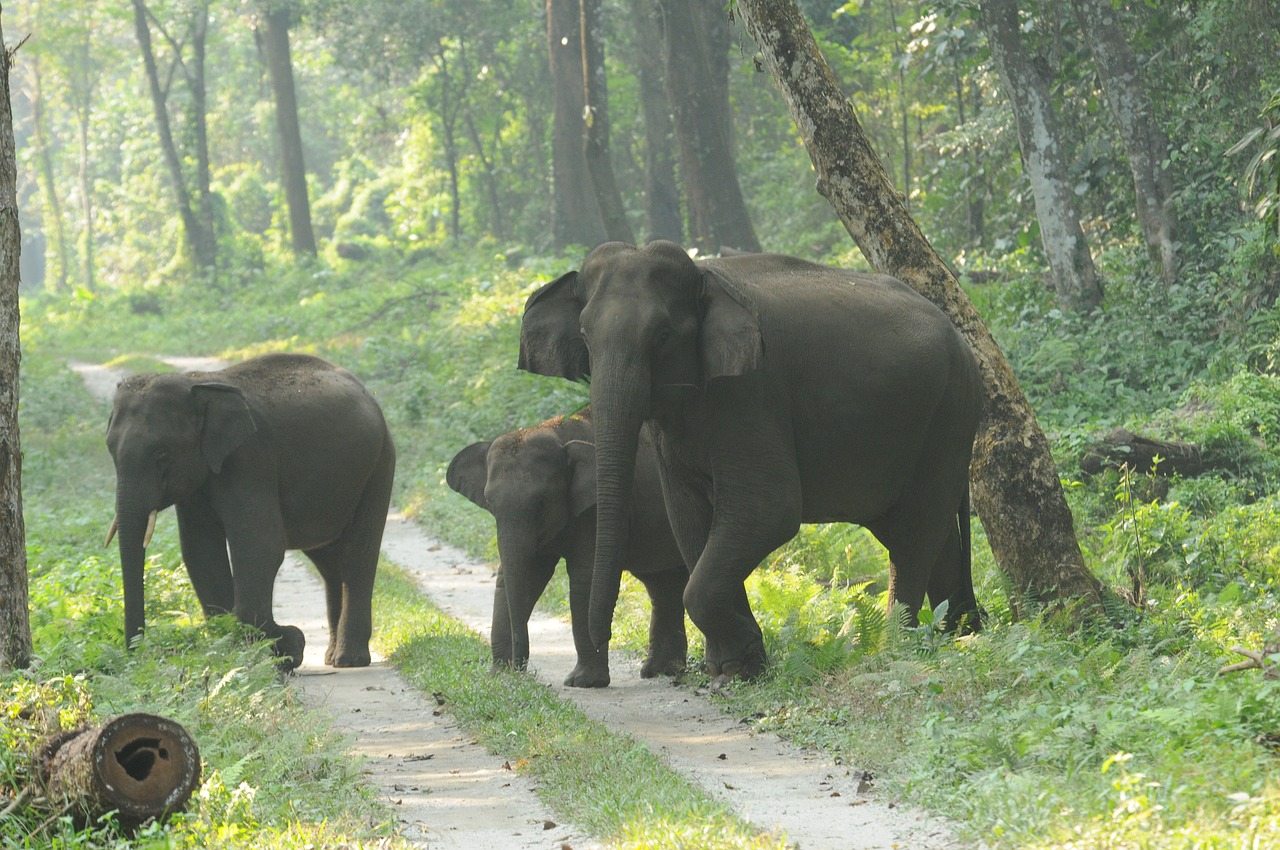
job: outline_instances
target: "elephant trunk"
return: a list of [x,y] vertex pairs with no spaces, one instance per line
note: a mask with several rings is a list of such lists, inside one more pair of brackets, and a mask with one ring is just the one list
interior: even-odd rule
[[596,438],[597,497],[597,535],[589,618],[589,635],[597,651],[604,651],[611,637],[612,619],[619,594],[623,553],[626,545],[639,432],[649,413],[650,385],[647,365],[633,360],[614,364],[614,368],[593,366],[591,392],[592,412]]
[[148,506],[143,500],[133,497],[127,492],[117,493],[117,513],[112,527],[118,531],[118,542],[121,566],[125,613],[125,645],[130,645],[143,630],[145,624],[144,607],[144,584],[143,569],[146,549],[155,523],[156,511]]

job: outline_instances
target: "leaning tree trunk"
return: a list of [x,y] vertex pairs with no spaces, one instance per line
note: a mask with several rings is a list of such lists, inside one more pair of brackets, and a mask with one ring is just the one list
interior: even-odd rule
[[1016,0],[981,0],[981,15],[992,57],[1012,105],[1024,170],[1031,187],[1044,250],[1049,263],[1060,306],[1064,309],[1085,312],[1101,303],[1103,295],[1089,247],[1080,224],[1074,201],[1074,189],[1068,179],[1057,116],[1052,106],[1047,78],[1025,50],[1020,27]]
[[1007,573],[1020,594],[1013,601],[1017,613],[1024,597],[1051,604],[1080,600],[1093,611],[1101,605],[1101,586],[1085,566],[1048,444],[1002,352],[952,274],[914,222],[865,137],[851,105],[820,52],[793,0],[739,0],[738,7],[792,111],[818,176],[817,188],[830,202],[872,266],[899,277],[943,309],[969,341],[977,356],[985,386],[984,424],[976,440],[971,475],[974,501],[998,565]]
[[1167,285],[1176,282],[1178,270],[1176,246],[1178,227],[1171,170],[1165,165],[1171,147],[1167,136],[1156,122],[1152,103],[1143,86],[1138,62],[1121,28],[1119,10],[1108,0],[1072,0],[1072,5],[1097,65],[1105,99],[1126,153],[1134,180],[1137,216],[1150,255],[1159,266],[1162,279]]
[[19,282],[20,234],[18,220],[15,141],[13,134],[9,83],[10,55],[3,42],[3,31],[0,27],[0,672],[27,667],[33,648],[28,613],[27,566],[21,485],[22,457],[18,419],[20,346],[19,335]]

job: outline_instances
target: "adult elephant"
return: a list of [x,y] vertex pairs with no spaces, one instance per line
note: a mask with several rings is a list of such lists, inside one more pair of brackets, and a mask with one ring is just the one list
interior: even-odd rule
[[[491,636],[494,665],[525,669],[530,653],[528,620],[562,557],[569,577],[571,626],[578,661],[563,683],[572,687],[604,687],[610,683],[607,647],[595,650],[587,626],[596,541],[596,477],[594,433],[589,409],[467,446],[457,454],[446,472],[448,486],[491,513],[496,521],[500,566],[495,591]],[[684,671],[687,648],[682,595],[689,575],[667,521],[653,444],[643,433],[639,441],[623,565],[644,584],[651,600],[649,652],[641,667],[642,679]]]
[[608,643],[619,584],[620,558],[640,426],[654,425],[667,512],[686,562],[693,565],[683,601],[692,619],[706,637],[707,671],[721,683],[735,676],[759,675],[766,659],[760,629],[749,607],[743,581],[768,553],[794,536],[801,522],[851,521],[866,526],[887,548],[891,557],[890,595],[915,617],[927,594],[933,606],[947,601],[948,628],[978,628],[968,543],[968,467],[980,412],[981,384],[971,349],[940,309],[896,279],[821,266],[786,256],[759,254],[693,261],[679,245],[660,241],[642,247],[612,242],[593,249],[581,267],[534,291],[525,305],[519,366],[535,373],[578,379],[589,375],[597,448],[598,538],[589,631],[597,648]]
[[276,624],[272,611],[273,584],[287,548],[302,550],[315,564],[325,584],[330,638],[324,662],[338,668],[368,665],[372,591],[394,474],[395,448],[378,403],[351,373],[314,356],[271,353],[219,371],[137,375],[119,383],[106,438],[117,471],[116,512],[107,541],[118,531],[124,591],[126,643],[132,641],[144,627],[143,561],[158,511],[175,505],[183,559],[206,617],[229,612],[275,639],[282,667],[295,668],[302,660],[305,639],[298,627]]

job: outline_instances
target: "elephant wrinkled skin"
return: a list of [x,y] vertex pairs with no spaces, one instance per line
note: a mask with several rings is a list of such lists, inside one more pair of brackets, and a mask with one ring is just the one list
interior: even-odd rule
[[[461,450],[450,464],[446,476],[449,486],[495,516],[500,563],[494,600],[491,640],[494,666],[526,667],[530,653],[528,619],[562,557],[569,575],[571,619],[577,662],[564,684],[576,687],[605,687],[610,681],[606,646],[596,651],[587,628],[596,539],[596,486],[594,436],[589,409],[579,414],[552,419],[533,427],[503,434],[490,442],[475,443]],[[666,519],[653,444],[641,435],[624,558],[625,565],[645,586],[652,603],[649,652],[640,670],[643,679],[684,670],[687,649],[682,594],[689,575]]]
[[183,559],[206,617],[229,612],[275,639],[282,666],[291,669],[301,662],[305,642],[299,629],[273,621],[271,592],[286,549],[302,550],[315,564],[325,584],[330,638],[325,663],[340,667],[368,665],[373,584],[394,474],[395,448],[378,403],[350,372],[308,355],[269,354],[218,371],[137,375],[119,383],[106,438],[117,472],[116,515],[124,589],[126,642],[130,642],[143,630],[143,560],[156,512],[175,505]]
[[654,430],[668,515],[686,563],[693,565],[683,600],[692,620],[706,636],[706,670],[719,681],[758,675],[766,662],[762,636],[745,594],[744,580],[770,552],[793,537],[802,522],[853,521],[869,529],[889,550],[891,595],[914,619],[927,594],[934,607],[946,600],[948,628],[978,628],[969,552],[968,471],[983,393],[971,348],[939,308],[895,278],[826,267],[779,255],[756,254],[693,261],[679,245],[655,241],[642,248],[617,242],[596,247],[581,266],[534,291],[524,307],[519,366],[528,371],[576,380],[589,375],[597,447],[598,535],[589,622],[594,646],[607,645],[617,593],[638,436],[645,422]]

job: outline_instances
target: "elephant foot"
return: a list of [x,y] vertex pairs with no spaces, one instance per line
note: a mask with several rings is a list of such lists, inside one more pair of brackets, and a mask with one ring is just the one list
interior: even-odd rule
[[302,663],[305,645],[305,638],[301,630],[294,626],[286,625],[280,627],[280,635],[276,640],[274,647],[274,652],[278,658],[277,667],[281,672],[288,672],[297,668]]
[[607,666],[601,667],[597,665],[585,665],[579,662],[562,683],[567,687],[590,688],[600,688],[607,687],[611,680]]
[[641,679],[655,678],[663,675],[677,676],[683,673],[687,667],[687,661],[685,652],[678,655],[660,656],[654,655],[646,658],[642,664],[640,671]]
[[[741,653],[733,657],[715,659],[709,654],[704,665],[704,672],[713,679],[712,686],[713,690],[722,690],[727,681],[737,677],[749,681],[757,678],[764,672],[766,657],[762,641],[756,638]],[[720,686],[716,687],[716,682],[721,682]]]
[[526,671],[528,664],[528,658],[518,659],[494,657],[491,665],[490,672],[494,674],[505,671]]
[[329,645],[324,658],[325,664],[337,668],[367,667],[371,662],[371,656],[367,644],[361,649],[353,649],[348,647],[340,642],[334,642]]

